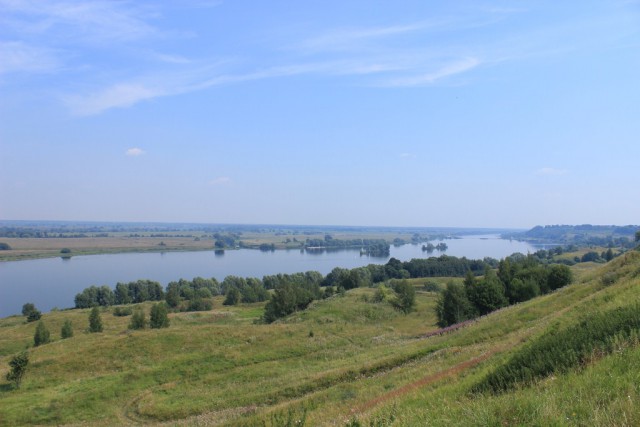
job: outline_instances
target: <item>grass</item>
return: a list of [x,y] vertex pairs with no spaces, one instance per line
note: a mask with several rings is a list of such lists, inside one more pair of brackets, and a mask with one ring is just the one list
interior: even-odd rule
[[[230,307],[222,306],[222,298],[216,297],[212,312],[170,314],[171,327],[164,330],[127,331],[128,317],[113,316],[113,307],[102,312],[104,333],[87,334],[88,310],[57,311],[42,315],[54,342],[30,350],[31,364],[19,391],[0,381],[0,425],[66,424],[121,425],[168,423],[172,425],[278,425],[304,419],[307,425],[343,425],[355,419],[362,425],[393,419],[393,425],[586,425],[638,425],[640,415],[637,365],[640,361],[640,350],[622,342],[612,354],[592,359],[587,366],[550,377],[496,396],[471,393],[472,386],[505,362],[526,343],[585,318],[594,310],[610,310],[637,300],[640,281],[640,253],[630,253],[605,265],[579,266],[576,283],[545,296],[498,311],[452,333],[424,338],[420,336],[437,329],[434,311],[437,293],[423,291],[424,281],[412,281],[418,291],[416,311],[404,316],[386,303],[372,303],[373,289],[358,289],[312,304],[308,309],[270,325],[253,324],[263,311],[263,303]],[[32,343],[35,324],[17,316],[0,319],[0,377],[5,377],[10,357]],[[59,332],[65,319],[73,321],[75,337],[61,341]],[[607,287],[602,283],[601,275],[615,272],[617,280]],[[440,285],[450,279],[436,279]],[[141,304],[147,313],[151,305]]]

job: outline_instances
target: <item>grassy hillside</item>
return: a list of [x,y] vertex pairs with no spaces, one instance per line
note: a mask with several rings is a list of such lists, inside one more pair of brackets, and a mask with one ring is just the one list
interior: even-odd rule
[[[640,350],[633,340],[617,343],[613,354],[597,354],[568,373],[548,376],[529,386],[519,386],[506,394],[471,393],[473,387],[525,345],[553,330],[560,331],[595,313],[639,301],[640,253],[633,251],[603,266],[587,263],[580,264],[575,284],[551,294],[491,314],[466,327],[446,334],[424,337],[437,329],[433,308],[438,294],[421,291],[424,281],[416,280],[417,308],[405,316],[386,303],[372,303],[374,289],[359,289],[312,304],[309,309],[271,325],[253,324],[262,313],[262,304],[225,308],[217,298],[211,312],[170,314],[170,329],[127,331],[129,317],[114,317],[111,308],[102,312],[104,333],[86,334],[88,309],[47,313],[42,318],[52,333],[53,342],[30,350],[31,363],[20,390],[13,390],[8,382],[0,381],[0,425],[50,424],[131,425],[135,424],[200,425],[286,425],[288,421],[314,425],[520,425],[525,424],[640,425]],[[11,356],[32,343],[36,323],[27,324],[22,316],[0,319],[0,374],[4,380]],[[75,336],[61,341],[60,329],[65,319],[73,321]]]

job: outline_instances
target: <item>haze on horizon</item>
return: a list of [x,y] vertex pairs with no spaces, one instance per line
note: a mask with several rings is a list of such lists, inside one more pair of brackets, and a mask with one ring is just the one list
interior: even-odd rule
[[0,0],[0,219],[228,223],[529,228],[538,224],[636,224],[640,215],[638,196],[640,145],[640,84],[640,2],[630,0],[571,2],[531,1],[395,2],[385,5],[362,1],[268,2],[197,0],[153,2]]

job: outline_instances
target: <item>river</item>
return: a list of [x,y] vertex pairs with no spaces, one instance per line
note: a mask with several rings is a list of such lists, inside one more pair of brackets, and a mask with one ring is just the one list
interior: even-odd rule
[[390,257],[372,257],[361,255],[358,250],[347,250],[328,252],[302,252],[298,250],[281,250],[270,252],[245,249],[229,250],[221,254],[210,251],[151,253],[131,253],[100,255],[78,256],[67,259],[55,258],[19,261],[0,262],[0,317],[19,314],[24,303],[33,302],[40,311],[47,312],[54,308],[73,308],[75,294],[92,285],[107,285],[114,287],[117,282],[126,282],[142,279],[150,279],[160,282],[164,287],[169,282],[182,278],[191,279],[198,276],[208,278],[214,277],[221,281],[228,275],[261,278],[265,275],[316,270],[325,275],[335,267],[353,268],[371,264],[385,264],[391,256],[403,261],[444,254],[475,259],[490,257],[499,259],[516,252],[526,253],[534,252],[540,248],[527,243],[500,239],[496,236],[468,236],[461,239],[444,239],[449,248],[444,252],[435,251],[430,255],[422,251],[422,244],[391,247]]

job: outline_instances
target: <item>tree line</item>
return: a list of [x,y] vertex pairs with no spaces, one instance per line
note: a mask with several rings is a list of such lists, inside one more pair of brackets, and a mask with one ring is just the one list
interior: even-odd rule
[[537,256],[516,254],[499,261],[497,272],[487,267],[480,279],[471,271],[467,271],[463,284],[449,282],[437,301],[436,310],[439,325],[444,327],[481,316],[503,307],[528,300],[567,285],[572,282],[572,273],[568,266],[561,264],[548,265],[541,263]]
[[[262,278],[228,276],[221,282],[213,278],[197,277],[191,280],[182,279],[169,283],[165,289],[157,282],[146,280],[117,284],[114,291],[108,286],[92,286],[77,294],[75,299],[76,309],[164,300],[171,311],[206,311],[212,308],[212,296],[224,295],[224,306],[245,303],[267,302],[263,318],[267,323],[305,308],[314,300],[324,298],[358,287],[368,287],[398,279],[433,277],[467,277],[464,288],[459,289],[453,284],[442,293],[449,299],[443,301],[439,321],[446,325],[484,314],[509,303],[523,301],[558,287],[552,276],[568,271],[557,266],[549,267],[546,252],[537,255],[515,254],[500,261],[490,258],[475,260],[444,255],[425,259],[414,259],[404,262],[392,257],[385,265],[373,264],[351,269],[336,267],[325,276],[315,270],[291,274],[266,275]],[[498,274],[493,272],[492,268],[498,268]],[[482,279],[475,278],[483,275]]]

